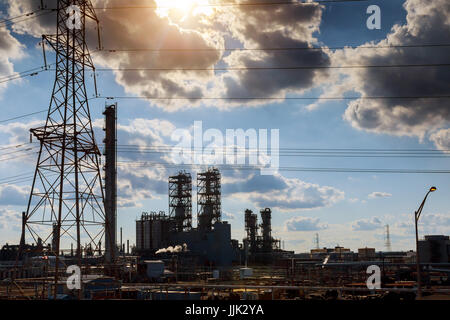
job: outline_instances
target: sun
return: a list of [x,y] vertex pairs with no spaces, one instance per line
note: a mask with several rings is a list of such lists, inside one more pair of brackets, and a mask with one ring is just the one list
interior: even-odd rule
[[179,20],[184,20],[190,14],[194,16],[199,15],[204,15],[209,16],[213,14],[213,8],[208,0],[155,0],[157,7],[156,11],[158,15],[166,17],[170,15],[175,15],[179,17]]

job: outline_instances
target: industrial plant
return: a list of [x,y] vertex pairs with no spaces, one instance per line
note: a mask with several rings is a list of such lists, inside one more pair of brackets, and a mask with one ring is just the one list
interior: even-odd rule
[[[103,137],[95,137],[85,82],[85,70],[92,70],[95,81],[95,70],[86,42],[85,25],[87,19],[98,26],[99,21],[90,0],[80,0],[82,24],[80,29],[71,29],[66,23],[68,9],[72,1],[58,0],[56,35],[44,36],[42,46],[44,52],[50,48],[56,52],[56,78],[45,125],[31,129],[32,138],[39,142],[39,150],[28,200],[20,214],[21,228],[17,232],[17,243],[4,245],[0,250],[0,300],[93,300],[116,299],[151,300],[374,300],[381,299],[408,300],[430,297],[450,298],[450,238],[445,235],[426,235],[423,240],[417,237],[417,251],[393,251],[388,226],[386,226],[386,249],[361,247],[355,252],[343,246],[321,247],[317,233],[315,248],[303,253],[285,250],[283,242],[273,230],[272,219],[280,214],[275,207],[262,203],[260,208],[240,207],[245,239],[232,239],[232,227],[223,214],[222,167],[197,166],[190,171],[175,167],[167,178],[167,208],[144,208],[135,221],[135,234],[124,238],[118,217],[123,213],[118,208],[118,186],[121,178],[117,168],[118,125],[117,104],[108,102],[104,111]],[[369,266],[376,266],[380,271],[381,287],[370,287],[367,283]],[[76,287],[71,281],[79,273],[80,286]],[[423,203],[416,215],[416,225],[422,209]],[[103,141],[102,151],[96,141]]]
[[189,253],[190,259],[200,266],[231,266],[233,261],[238,260],[239,246],[232,247],[231,232],[231,225],[222,220],[221,207],[221,176],[218,169],[210,169],[205,172],[198,173],[197,180],[197,202],[198,206],[197,215],[198,224],[195,229],[192,225],[192,178],[190,173],[180,172],[175,176],[169,177],[169,216],[162,212],[146,213],[142,214],[141,219],[136,222],[136,252],[145,257],[154,257],[160,248],[184,246],[185,257]]

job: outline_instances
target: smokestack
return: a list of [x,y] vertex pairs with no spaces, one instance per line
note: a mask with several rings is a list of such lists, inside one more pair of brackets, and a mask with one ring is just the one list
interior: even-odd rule
[[116,207],[117,201],[117,167],[116,163],[117,153],[116,147],[117,141],[117,135],[116,131],[117,127],[117,105],[112,105],[107,107],[104,113],[105,117],[105,154],[105,203],[105,261],[108,263],[113,263],[117,254],[116,226],[117,222],[117,211]]

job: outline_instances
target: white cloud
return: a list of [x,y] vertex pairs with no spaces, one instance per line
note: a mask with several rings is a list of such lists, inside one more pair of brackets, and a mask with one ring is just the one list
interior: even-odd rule
[[268,207],[275,208],[281,211],[295,211],[299,209],[313,209],[331,206],[337,202],[344,199],[344,192],[333,187],[327,186],[321,186],[294,178],[287,178],[279,174],[271,176],[261,176],[257,174],[251,174],[244,183],[234,184],[228,185],[224,183],[224,194],[228,195],[252,202],[256,207]]
[[226,211],[222,212],[222,215],[224,219],[233,220],[236,218],[236,215],[231,213],[225,212]]
[[378,217],[374,217],[370,219],[363,219],[355,221],[352,225],[352,229],[355,231],[370,231],[378,229],[383,227],[383,223],[381,221]]
[[[3,26],[0,29],[0,77],[6,79],[7,76],[15,75],[13,60],[23,58],[25,55],[23,50],[24,46],[20,44],[20,42],[12,36],[9,30]],[[4,83],[0,83],[0,93],[5,89],[10,82],[5,82],[1,81]]]
[[369,200],[370,199],[383,198],[391,197],[392,195],[392,194],[385,192],[373,192],[368,195]]
[[442,150],[447,152],[450,151],[450,129],[443,129],[431,134],[430,139],[435,145],[439,150]]
[[[419,223],[419,231],[422,235],[425,234],[441,234],[448,235],[450,232],[450,213],[442,214],[444,213],[422,213]],[[413,219],[413,214],[403,214],[401,221],[395,222],[395,227],[398,228],[401,233],[405,235],[414,235],[415,229]]]
[[321,230],[326,229],[328,228],[328,224],[320,223],[320,219],[316,218],[298,216],[290,219],[285,222],[285,227],[287,231],[317,231]]
[[10,205],[25,206],[29,196],[30,191],[30,187],[22,187],[14,185],[7,184],[5,185],[0,185],[0,205]]
[[30,129],[33,128],[38,127],[44,124],[44,121],[32,121],[30,122],[12,122],[4,125],[0,125],[0,133],[2,133],[9,136],[8,144],[14,145],[21,144],[29,142],[30,134]]
[[21,222],[21,216],[20,212],[15,211],[8,208],[0,208],[0,229],[3,230],[11,230],[18,231],[20,230]]

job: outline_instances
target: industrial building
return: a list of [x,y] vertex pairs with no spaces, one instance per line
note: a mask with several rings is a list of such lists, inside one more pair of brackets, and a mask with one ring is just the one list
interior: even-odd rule
[[[247,237],[243,239],[244,245],[245,257],[247,262],[260,263],[269,263],[273,261],[282,254],[281,245],[281,241],[273,238],[272,236],[271,217],[272,212],[270,208],[261,209],[260,212],[262,223],[258,225],[258,218],[256,214],[254,214],[252,210],[247,209],[245,212],[245,226]],[[261,230],[260,234],[257,232]]]
[[169,177],[169,216],[163,212],[157,213],[144,213],[136,223],[136,251],[144,256],[149,257],[157,254],[158,249],[185,245],[189,253],[196,256],[198,265],[211,265],[223,267],[232,265],[232,262],[238,259],[238,253],[232,244],[231,233],[231,225],[221,219],[221,176],[219,170],[214,167],[204,172],[197,173],[197,218],[198,224],[196,228],[192,228],[192,179],[190,173],[181,171],[175,176]]
[[423,240],[419,240],[420,262],[423,263],[450,263],[450,240],[449,236],[439,235],[426,235]]

